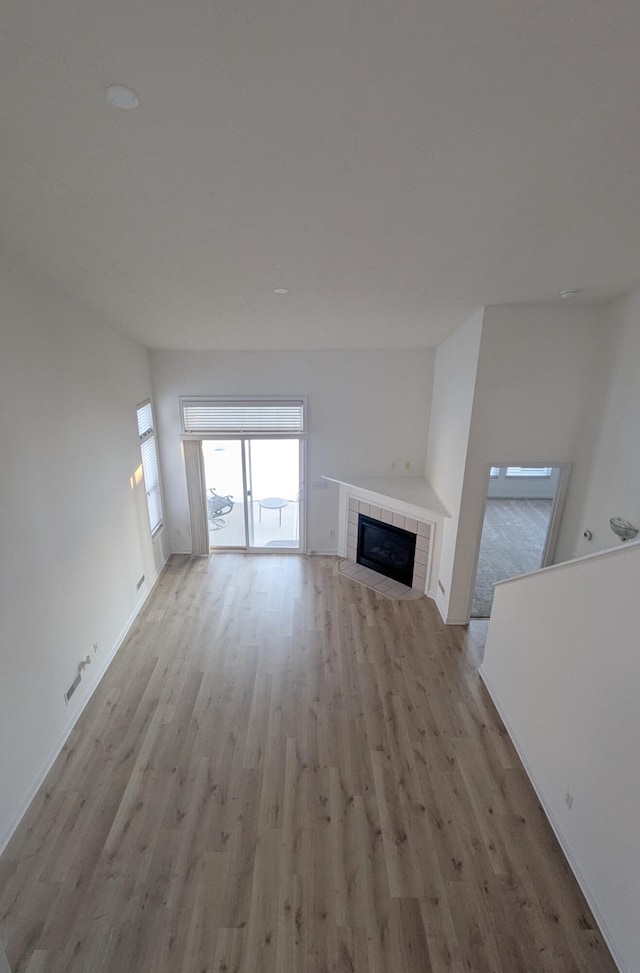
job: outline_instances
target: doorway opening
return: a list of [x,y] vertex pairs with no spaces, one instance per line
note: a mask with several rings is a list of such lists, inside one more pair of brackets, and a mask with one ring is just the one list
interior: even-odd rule
[[485,508],[471,608],[471,618],[490,618],[495,583],[534,571],[551,563],[569,471],[569,467],[564,465],[551,467],[495,466],[490,467]]
[[254,438],[242,437],[238,439],[203,440],[202,444],[210,551],[225,550],[301,550],[302,445],[303,441],[296,438]]

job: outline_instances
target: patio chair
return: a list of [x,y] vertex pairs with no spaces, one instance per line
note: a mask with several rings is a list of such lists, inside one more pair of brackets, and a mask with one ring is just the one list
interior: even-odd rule
[[215,494],[215,488],[209,488],[209,495],[207,499],[208,517],[214,531],[226,527],[226,522],[223,515],[232,512],[234,504],[230,495],[222,496]]

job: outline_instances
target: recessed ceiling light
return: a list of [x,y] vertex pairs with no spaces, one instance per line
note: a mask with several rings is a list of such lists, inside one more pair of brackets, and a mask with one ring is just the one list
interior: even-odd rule
[[275,288],[274,289],[274,293],[278,295],[285,295],[289,293],[289,292],[288,288],[281,287],[277,287]]
[[135,109],[139,104],[139,99],[133,91],[125,86],[113,85],[108,88],[106,94],[108,102],[113,106],[120,109],[127,110]]
[[560,297],[564,300],[569,300],[581,293],[583,289],[571,289],[567,290],[560,291]]

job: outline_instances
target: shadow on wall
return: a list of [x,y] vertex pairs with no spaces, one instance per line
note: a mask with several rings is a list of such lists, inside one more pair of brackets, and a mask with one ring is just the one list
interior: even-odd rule
[[2,943],[0,943],[0,973],[11,973],[10,969]]

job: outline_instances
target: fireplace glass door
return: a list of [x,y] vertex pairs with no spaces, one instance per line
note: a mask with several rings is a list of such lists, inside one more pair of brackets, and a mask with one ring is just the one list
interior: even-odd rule
[[358,521],[358,535],[357,562],[409,587],[412,585],[415,558],[416,534],[403,529],[360,514]]

